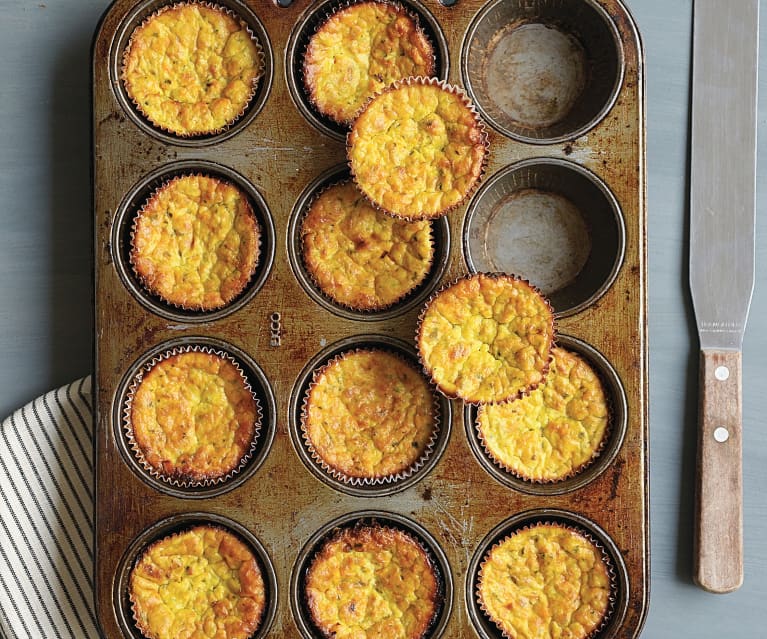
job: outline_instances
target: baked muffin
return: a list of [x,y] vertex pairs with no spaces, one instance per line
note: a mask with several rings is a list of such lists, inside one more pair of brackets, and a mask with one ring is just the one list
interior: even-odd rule
[[189,530],[168,536],[153,543],[143,552],[131,572],[128,592],[136,625],[141,633],[149,639],[168,639],[214,637],[225,637],[229,639],[249,639],[261,624],[266,602],[265,586],[260,567],[252,551],[235,535],[219,527],[208,525],[198,525]]
[[608,404],[601,381],[589,364],[579,355],[556,346],[552,352],[552,363],[545,382],[524,398],[504,404],[480,405],[477,416],[477,429],[484,447],[497,464],[520,477],[540,482],[550,482],[570,477],[588,465],[602,448],[608,426],[609,416]]
[[431,450],[437,427],[436,401],[427,381],[415,367],[396,355],[380,349],[365,349],[345,353],[336,357],[316,373],[305,400],[302,415],[303,435],[313,457],[332,475],[344,481],[372,482],[403,477],[418,468]]
[[153,193],[134,219],[131,237],[130,261],[134,271],[147,290],[170,304],[191,310],[208,311],[222,308],[241,294],[254,274],[259,258],[260,228],[248,198],[238,187],[227,181],[203,175],[189,175],[172,179]]
[[303,61],[303,77],[306,91],[312,103],[321,114],[343,125],[348,125],[368,99],[394,81],[410,76],[432,76],[435,68],[435,57],[431,44],[418,24],[415,17],[398,5],[387,2],[374,1],[356,3],[332,13],[318,28],[309,41]]
[[263,55],[259,44],[244,22],[223,7],[201,2],[187,2],[167,6],[148,17],[131,35],[123,58],[122,79],[127,93],[139,111],[155,126],[182,137],[189,137],[220,132],[233,123],[241,116],[255,93],[258,80],[263,72]]
[[461,90],[432,79],[408,78],[389,87],[369,101],[353,125],[348,138],[348,157],[354,178],[361,190],[376,206],[395,216],[411,219],[429,219],[438,217],[464,202],[479,182],[484,171],[488,143],[484,128],[473,107]]
[[574,529],[553,523],[539,523],[514,532],[493,547],[486,556],[481,566],[478,581],[478,600],[482,609],[508,639],[586,639],[603,627],[611,610],[611,596],[612,584],[605,554],[588,538]]
[[344,528],[324,543],[315,556],[306,574],[305,583],[305,598],[314,626],[328,639],[419,639],[425,635],[438,611],[439,584],[433,564],[420,542],[404,531],[375,524]]
[[127,430],[134,448],[142,464],[162,478],[190,484],[221,480],[241,467],[252,453],[260,426],[260,406],[242,371],[232,358],[211,351],[188,350],[171,352],[152,364],[130,393]]
[[509,275],[480,273],[460,279],[433,296],[422,312],[417,335],[419,355],[426,370],[441,391],[449,397],[458,397],[470,403],[488,403],[503,402],[522,396],[543,382],[547,374],[554,337],[553,311],[545,298],[530,283]]
[[301,227],[303,260],[309,274],[320,290],[337,303],[355,310],[378,310],[391,306],[419,286],[427,276],[433,260],[432,228],[429,221],[407,221],[394,218],[371,207],[364,196],[351,181],[347,181],[332,186],[322,192],[311,204]]

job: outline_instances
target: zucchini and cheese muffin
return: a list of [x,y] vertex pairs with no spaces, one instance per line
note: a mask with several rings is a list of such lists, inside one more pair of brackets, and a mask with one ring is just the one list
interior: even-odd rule
[[547,375],[554,338],[553,312],[547,300],[529,283],[510,275],[481,273],[465,277],[448,286],[432,297],[422,311],[417,334],[417,344],[422,364],[440,390],[448,397],[458,397],[469,403],[500,403],[522,396],[543,382]]
[[140,462],[152,473],[163,479],[185,485],[196,485],[221,481],[244,465],[252,454],[260,428],[261,415],[259,403],[241,369],[232,358],[211,350],[197,350],[193,347],[187,350],[174,349],[151,364],[130,393],[126,424],[128,436]]
[[228,181],[203,175],[190,175],[173,178],[152,194],[134,219],[131,237],[130,263],[139,280],[150,293],[171,304],[188,310],[209,311],[222,308],[240,295],[251,279],[257,267],[260,250],[260,228],[249,199],[241,189]]
[[342,125],[349,125],[368,99],[394,81],[411,76],[432,76],[435,68],[435,58],[432,46],[414,16],[398,5],[387,2],[374,1],[356,3],[332,13],[317,29],[309,41],[303,61],[303,76],[305,88],[313,105],[323,115]]
[[429,273],[434,253],[431,223],[427,221],[409,221],[397,219],[375,209],[350,180],[332,186],[321,192],[311,204],[301,226],[303,260],[309,274],[320,290],[337,303],[355,310],[379,310],[393,305],[421,284]]
[[507,639],[588,639],[604,626],[612,608],[611,599],[613,584],[605,553],[585,535],[569,527],[553,523],[540,523],[516,531],[494,546],[484,559],[479,571],[477,594],[480,607]]
[[302,414],[302,430],[305,441],[313,458],[328,472],[340,481],[356,483],[376,483],[407,477],[423,464],[432,449],[438,426],[437,404],[433,392],[422,373],[401,357],[381,349],[362,349],[340,354],[316,372],[305,399]]
[[342,529],[323,544],[312,561],[305,578],[305,597],[312,621],[324,638],[331,639],[419,639],[425,635],[438,611],[440,593],[439,582],[433,563],[419,541],[404,531],[377,524],[360,524]]
[[433,79],[418,77],[395,83],[369,101],[355,121],[347,139],[347,153],[354,179],[362,191],[376,206],[395,216],[410,219],[430,219],[439,217],[464,202],[480,181],[485,167],[488,143],[484,127],[469,100],[461,90]]
[[592,367],[579,355],[556,346],[552,352],[553,359],[545,382],[525,397],[505,404],[491,404],[480,406],[477,415],[477,430],[484,447],[497,464],[521,478],[541,482],[551,482],[568,478],[587,466],[603,447],[609,421],[609,409],[602,383]]
[[198,525],[188,530],[162,538],[149,546],[139,558],[131,573],[128,592],[134,618],[139,631],[149,639],[167,639],[217,637],[229,639],[248,639],[260,626],[265,608],[266,596],[264,581],[258,561],[249,547],[233,534],[219,527],[210,525]]
[[260,45],[245,23],[223,7],[201,2],[185,2],[164,7],[147,18],[132,34],[123,58],[122,78],[126,91],[139,111],[155,126],[182,137],[190,137],[221,132],[241,116],[255,93],[258,80],[263,72],[263,55]]

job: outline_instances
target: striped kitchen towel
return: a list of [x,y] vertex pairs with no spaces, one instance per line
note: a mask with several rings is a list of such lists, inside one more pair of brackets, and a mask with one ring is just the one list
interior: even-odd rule
[[42,396],[16,412],[0,424],[0,626],[7,639],[98,639],[92,592],[93,551],[94,474],[91,378],[87,377]]

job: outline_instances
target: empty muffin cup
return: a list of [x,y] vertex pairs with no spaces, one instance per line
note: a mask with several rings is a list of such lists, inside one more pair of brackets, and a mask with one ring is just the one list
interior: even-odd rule
[[542,0],[535,2],[524,0],[493,0],[479,12],[469,27],[461,55],[461,65],[464,84],[485,118],[504,135],[522,142],[537,144],[551,144],[578,137],[596,125],[615,103],[623,78],[623,56],[617,27],[603,7],[595,0]]
[[593,304],[612,285],[623,260],[625,241],[625,226],[617,201],[604,183],[591,172],[572,162],[551,158],[534,158],[508,166],[494,175],[481,187],[468,208],[463,230],[464,255],[468,268],[474,272],[501,272],[512,273],[531,282],[549,299],[557,317],[575,314]]

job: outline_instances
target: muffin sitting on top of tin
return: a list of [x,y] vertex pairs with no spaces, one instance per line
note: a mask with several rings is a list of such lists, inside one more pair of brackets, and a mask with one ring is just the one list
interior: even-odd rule
[[485,167],[488,142],[484,127],[469,100],[460,89],[432,79],[418,77],[396,82],[369,101],[355,121],[347,138],[348,158],[355,181],[363,192],[376,206],[393,215],[408,219],[430,219],[439,217],[463,203],[479,183]]
[[187,2],[164,7],[147,18],[132,34],[124,55],[122,73],[125,89],[139,111],[155,126],[182,137],[188,137],[221,132],[241,117],[255,93],[258,80],[263,72],[263,55],[260,45],[245,23],[224,7],[202,2]]
[[379,310],[393,305],[423,282],[432,264],[434,251],[430,221],[408,221],[396,219],[373,208],[352,182],[347,181],[332,186],[321,192],[311,204],[301,226],[301,233],[304,264],[315,283],[326,295],[338,303],[356,310]]
[[395,80],[417,75],[430,76],[434,73],[435,59],[432,46],[413,15],[397,4],[381,1],[355,3],[333,12],[318,28],[309,41],[304,58],[303,67],[304,85],[312,103],[321,114],[343,125],[348,125],[369,98]]
[[477,596],[481,608],[507,639],[587,639],[594,636],[606,623],[612,608],[611,600],[613,585],[606,554],[587,536],[572,528],[557,523],[538,523],[514,532],[493,546],[482,562],[478,578]]
[[188,530],[165,537],[151,544],[139,558],[131,573],[128,593],[136,626],[147,639],[178,639],[182,637],[225,637],[229,639],[248,639],[260,626],[265,608],[266,597],[264,581],[257,559],[249,548],[233,534],[217,526],[199,525]]
[[359,484],[373,484],[409,476],[424,463],[433,446],[438,424],[435,398],[426,379],[415,367],[400,357],[384,350],[371,348],[343,353],[317,371],[304,401],[301,424],[305,441],[313,457],[325,470],[341,481]]
[[134,219],[131,237],[130,261],[134,271],[147,290],[170,304],[189,310],[210,311],[223,307],[241,294],[254,274],[259,258],[260,228],[248,198],[237,186],[221,179],[200,175],[175,177],[153,193]]
[[326,639],[421,639],[428,630],[439,609],[439,582],[432,562],[420,542],[405,531],[373,523],[343,529],[325,541],[314,558],[306,574],[304,595],[313,623]]
[[608,404],[600,379],[586,361],[575,353],[556,347],[552,350],[553,360],[545,382],[525,397],[505,404],[480,405],[477,416],[477,429],[482,443],[494,461],[505,469],[522,478],[542,482],[550,482],[568,478],[587,466],[596,456],[603,446],[609,421]]
[[252,454],[260,428],[261,415],[258,401],[238,364],[229,356],[207,349],[174,349],[152,362],[131,389],[126,414],[126,429],[133,448],[143,466],[163,479],[188,486],[220,481],[243,466]]
[[434,382],[445,395],[460,398],[469,403],[500,403],[525,395],[544,381],[549,369],[554,337],[553,312],[547,300],[529,283],[508,274],[478,274],[465,277],[446,287],[431,298],[422,312],[417,333],[417,344],[421,361]]

